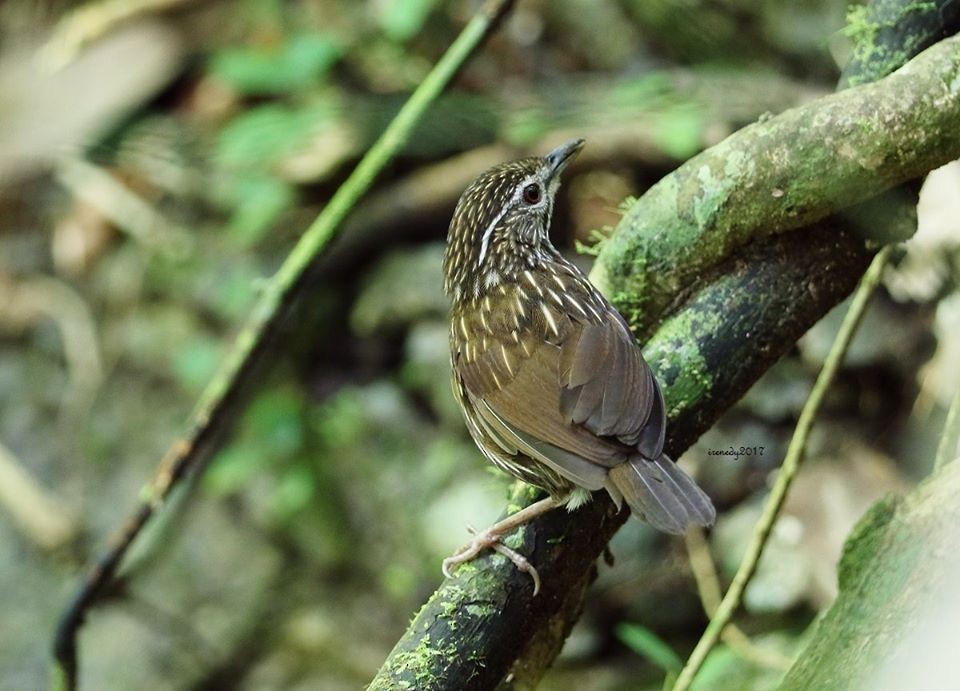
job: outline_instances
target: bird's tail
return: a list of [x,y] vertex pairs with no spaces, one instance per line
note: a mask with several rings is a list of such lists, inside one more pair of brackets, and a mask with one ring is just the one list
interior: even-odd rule
[[608,490],[618,504],[621,495],[635,515],[659,530],[673,534],[682,534],[690,523],[708,527],[714,523],[716,512],[710,499],[697,484],[666,455],[662,454],[657,460],[651,460],[638,455],[630,460],[611,469],[608,475]]

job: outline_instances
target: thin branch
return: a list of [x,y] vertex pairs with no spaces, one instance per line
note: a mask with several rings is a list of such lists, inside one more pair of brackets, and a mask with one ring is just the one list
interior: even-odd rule
[[105,169],[78,156],[68,155],[60,160],[55,171],[56,178],[73,196],[94,208],[120,230],[150,249],[156,249],[170,256],[181,256],[191,248],[193,238],[189,231],[165,216]]
[[266,286],[248,322],[239,335],[221,370],[205,389],[192,416],[192,422],[185,436],[173,444],[163,459],[143,502],[112,542],[112,546],[96,564],[65,611],[58,625],[54,643],[54,653],[58,668],[58,683],[65,688],[75,688],[77,674],[76,635],[89,607],[113,580],[126,553],[145,525],[163,504],[170,492],[199,462],[203,454],[209,452],[210,443],[226,424],[227,411],[251,372],[270,335],[281,321],[297,289],[316,258],[336,235],[344,219],[378,174],[406,142],[418,121],[460,68],[512,6],[514,0],[488,0],[478,11],[311,225]]
[[783,463],[754,532],[744,558],[727,592],[701,638],[674,684],[673,691],[686,691],[740,604],[744,592],[754,574],[776,520],[803,459],[809,434],[826,392],[830,387],[862,318],[871,297],[880,280],[892,249],[892,245],[884,248],[877,254],[860,283],[827,358],[801,413]]
[[53,320],[60,333],[63,352],[69,375],[69,381],[62,396],[61,413],[65,421],[78,421],[87,411],[103,381],[103,365],[95,322],[89,307],[83,298],[66,283],[53,277],[38,276],[16,282],[0,273],[0,327],[23,329],[45,319]]
[[73,10],[60,20],[55,28],[52,36],[40,52],[40,60],[51,72],[64,68],[78,56],[83,49],[121,24],[142,15],[166,10],[195,1],[193,0],[100,0],[87,3]]
[[0,507],[5,509],[15,526],[36,545],[45,550],[56,550],[72,542],[77,537],[76,516],[66,508],[63,499],[41,486],[12,452],[0,441]]
[[960,388],[958,388],[951,403],[944,426],[942,435],[937,450],[934,467],[934,473],[938,472],[949,462],[955,459],[958,454],[958,440],[960,440]]
[[[643,297],[644,274],[655,282],[670,282],[671,274],[654,255],[650,261],[640,253],[620,250],[643,243],[684,242],[689,228],[672,235],[668,228],[648,226],[651,238],[637,238],[645,229],[624,219],[602,253],[590,277],[628,318],[642,340],[650,338],[644,353],[663,388],[668,410],[667,452],[677,458],[827,311],[852,292],[871,259],[854,221],[847,213],[835,213],[798,231],[753,241],[734,249],[683,294],[674,294],[666,320],[661,312],[646,315],[629,308]],[[613,512],[609,500],[599,498],[573,514],[554,512],[526,527],[521,535],[524,552],[544,577],[543,592],[531,601],[529,586],[504,559],[485,557],[442,584],[415,617],[373,681],[371,688],[491,689],[509,675],[518,686],[535,686],[552,662],[582,609],[587,587],[595,576],[597,560],[610,538],[628,516]],[[764,217],[744,218],[737,203],[710,204],[712,191],[693,189],[673,206],[674,211],[694,205],[716,220],[767,223]],[[873,230],[903,235],[901,214],[883,213],[872,219]],[[834,178],[832,165],[813,165],[797,174],[802,177]],[[645,209],[659,214],[645,195],[636,204],[632,218],[643,218]],[[761,180],[745,175],[740,182],[749,187],[775,186],[777,179]],[[720,156],[706,159],[710,170],[726,171],[729,161]],[[913,208],[908,195],[895,195],[893,207],[901,211]],[[935,26],[937,38],[957,31],[957,22]],[[884,76],[867,65],[864,73],[875,79]],[[788,131],[782,145],[789,148],[796,140]],[[901,62],[914,57],[911,51],[899,51]],[[900,151],[908,138],[892,143]],[[649,320],[663,320],[654,332]],[[943,82],[933,82],[932,88],[942,92]],[[898,88],[898,98],[914,98]],[[758,125],[754,132],[760,137],[767,132]],[[879,179],[876,193],[886,186]],[[955,0],[936,0],[938,6]]]
[[[698,527],[691,527],[684,536],[692,571],[696,582],[701,602],[708,617],[713,618],[722,600],[722,593],[718,575],[703,530]],[[731,622],[722,631],[721,638],[735,653],[743,659],[758,666],[781,671],[785,671],[790,667],[791,659],[773,650],[767,650],[755,644],[736,624]]]

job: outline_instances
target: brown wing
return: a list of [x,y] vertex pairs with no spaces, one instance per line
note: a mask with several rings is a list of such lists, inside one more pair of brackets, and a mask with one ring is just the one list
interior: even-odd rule
[[[590,490],[605,487],[607,470],[635,455],[634,447],[645,438],[645,426],[657,397],[656,385],[621,317],[601,303],[582,310],[544,300],[526,318],[521,339],[496,338],[494,328],[473,336],[464,356],[454,363],[479,420],[478,424],[503,450],[514,448],[548,465],[561,475]],[[565,294],[552,297],[565,300],[580,296]],[[592,291],[583,300],[597,300]],[[652,453],[657,444],[648,444]],[[469,323],[484,323],[473,318]]]
[[581,425],[598,436],[615,438],[625,445],[636,448],[647,458],[658,458],[662,452],[665,427],[665,419],[662,395],[627,326],[620,316],[611,309],[603,322],[584,325],[578,337],[571,337],[563,345],[560,367],[560,378],[563,389],[561,397],[561,413],[568,422]]
[[569,424],[560,413],[560,388],[557,380],[559,352],[555,346],[545,345],[536,350],[512,379],[499,389],[490,391],[482,397],[472,395],[469,372],[463,377],[474,408],[492,433],[505,441],[504,446],[514,446],[526,454],[546,464],[565,477],[588,489],[600,489],[605,485],[607,468],[623,463],[630,451],[621,445],[604,442],[582,426]]
[[[678,534],[691,522],[709,526],[716,516],[708,496],[663,453],[665,416],[662,394],[622,318],[586,282],[569,282],[561,293],[529,283],[542,299],[523,309],[521,301],[514,310],[509,303],[517,297],[504,290],[498,299],[484,298],[472,314],[456,314],[452,327],[455,387],[467,410],[468,424],[489,459],[506,470],[559,496],[569,491],[564,480],[594,491],[605,487],[618,506],[625,500],[635,514],[659,529]],[[540,461],[539,469],[529,459]]]

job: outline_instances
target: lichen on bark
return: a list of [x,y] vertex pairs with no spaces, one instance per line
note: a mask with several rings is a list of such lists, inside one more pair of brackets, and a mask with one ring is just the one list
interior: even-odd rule
[[[594,277],[603,285],[643,338],[677,299],[715,274],[715,268],[748,242],[808,225],[960,157],[960,37],[940,42],[882,81],[841,92],[750,125],[692,159],[652,187],[626,213],[615,234],[603,244]],[[874,223],[861,224],[865,238],[884,242],[890,238],[873,234]]]
[[900,0],[874,0],[867,5],[852,6],[848,13],[844,33],[854,39],[853,53],[840,84],[841,88],[862,84],[882,77],[894,71],[915,55],[947,35],[946,28],[960,21],[960,3],[923,1],[907,2]]
[[[703,177],[717,197],[700,204],[696,212],[708,233],[706,242],[689,244],[703,229],[677,216],[677,191],[683,182],[670,176],[661,185],[672,188],[672,195],[654,191],[652,201],[638,201],[602,251],[591,279],[628,317],[646,347],[654,371],[662,381],[669,414],[667,451],[676,458],[815,322],[852,290],[872,255],[852,216],[831,213],[839,197],[828,191],[823,217],[798,232],[780,233],[781,227],[769,228],[760,208],[782,206],[783,196],[768,187],[775,176],[752,181],[744,176],[745,159],[735,154],[730,168],[722,155]],[[432,645],[449,653],[419,658],[432,669],[419,671],[428,688],[494,689],[511,671],[520,684],[535,685],[576,620],[599,557],[613,533],[627,518],[626,512],[616,514],[605,496],[571,514],[557,510],[542,517],[524,531],[522,551],[546,577],[540,596],[531,599],[529,579],[498,557],[484,556],[454,579],[444,583],[411,624],[374,681],[373,688],[400,688],[411,685],[412,674],[397,672],[395,660],[420,647],[434,620],[444,613],[458,617],[464,587],[476,598],[499,608],[499,614],[483,621],[483,629],[458,627],[446,641],[431,637]],[[903,142],[886,139],[891,155],[876,157],[880,171],[905,165],[902,172],[886,176],[873,172],[852,185],[831,165],[820,168],[796,160],[793,174],[821,178],[821,188],[836,185],[846,190],[839,199],[879,193],[889,180],[906,179],[928,172],[908,155],[918,140],[908,137]],[[934,91],[921,98],[956,97],[955,78],[945,83],[920,76],[905,83],[897,82],[895,98],[913,97],[921,82]],[[957,75],[957,42],[935,54]],[[937,114],[914,112],[917,128],[937,125]],[[778,128],[764,129],[769,120],[750,127],[751,136],[761,138]],[[878,78],[872,63],[852,71],[864,79]],[[928,39],[919,34],[942,31],[940,25],[918,29],[916,46]],[[952,123],[950,131],[933,133],[943,141],[960,137]],[[890,214],[875,213],[877,227],[890,227]],[[656,281],[664,281],[651,302],[643,299]],[[912,224],[898,220],[893,235]],[[775,208],[771,214],[782,223],[784,210]],[[956,4],[955,0],[939,0],[938,8]],[[771,169],[754,166],[754,174],[771,173]],[[756,199],[761,207],[739,208]],[[924,152],[931,167],[936,157]],[[671,232],[675,226],[693,235]],[[768,155],[763,165],[775,163]]]

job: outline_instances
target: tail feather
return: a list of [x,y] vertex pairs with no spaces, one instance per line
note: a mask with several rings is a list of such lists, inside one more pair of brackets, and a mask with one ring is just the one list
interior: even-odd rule
[[713,525],[716,518],[716,511],[710,499],[702,489],[670,458],[663,453],[657,463],[673,484],[678,495],[687,506],[691,522],[704,527]]
[[611,484],[612,496],[622,495],[634,514],[657,529],[673,534],[682,534],[691,523],[703,526],[712,525],[715,519],[715,510],[709,498],[668,456],[662,454],[657,460],[650,460],[638,455],[629,461],[610,470],[608,478]]

